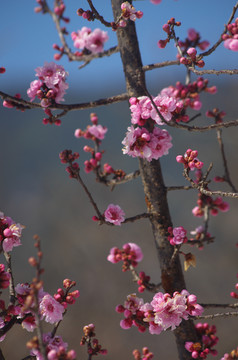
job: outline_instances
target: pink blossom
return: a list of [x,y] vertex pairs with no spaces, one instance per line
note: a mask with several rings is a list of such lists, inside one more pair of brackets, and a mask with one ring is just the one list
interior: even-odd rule
[[[124,20],[128,20],[129,19],[133,21],[137,20],[135,19],[137,18],[141,18],[143,15],[144,14],[140,11],[136,11],[136,10],[133,5],[131,5],[128,1],[121,3],[121,8],[122,12],[121,15]],[[121,22],[120,25],[121,26],[122,26]]]
[[138,298],[136,295],[137,294],[131,294],[127,296],[127,300],[124,303],[124,307],[125,309],[130,311],[132,314],[136,314],[136,311],[141,309],[140,308],[144,305],[144,301],[142,298]]
[[161,3],[163,1],[161,0],[150,0],[151,3],[157,5]]
[[188,29],[188,38],[190,41],[194,41],[197,40],[198,36],[198,34],[196,30],[192,28]]
[[186,237],[187,232],[181,225],[180,227],[172,228],[174,229],[170,228],[167,230],[172,233],[171,234],[168,238],[168,241],[169,239],[171,245],[179,245],[187,242],[187,235]]
[[21,234],[22,230],[24,227],[22,225],[14,223],[14,222],[10,217],[6,217],[2,212],[0,215],[0,223],[1,227],[0,236],[0,241],[2,241],[2,247],[5,252],[7,252],[12,251],[13,247],[17,247],[17,246],[21,245]]
[[133,157],[139,157],[144,158],[149,161],[153,159],[157,159],[163,156],[168,154],[168,150],[172,147],[171,139],[172,139],[168,132],[164,129],[154,128],[152,134],[145,128],[138,128],[140,127],[135,128],[132,126],[128,127],[128,131],[122,143],[124,145],[123,152],[125,154],[127,154]]
[[104,44],[109,38],[107,34],[107,32],[103,31],[98,28],[97,28],[87,36],[86,40],[86,44],[85,47],[94,54],[102,52],[104,48]]
[[33,332],[36,327],[36,323],[35,316],[33,315],[30,315],[26,316],[24,320],[22,322],[22,327],[28,331],[31,332]]
[[224,41],[224,47],[230,50],[234,51],[238,51],[238,39],[236,38],[230,38]]
[[[176,100],[172,97],[159,95],[153,99],[159,111],[166,121],[170,121],[172,118],[172,113],[176,108]],[[159,125],[163,125],[164,123],[160,116],[158,114],[156,110],[153,105],[153,108],[151,112],[151,118]]]
[[30,88],[27,91],[28,96],[31,98],[31,102],[36,96],[41,100],[41,104],[44,108],[51,104],[51,100],[53,100],[57,103],[64,101],[63,97],[68,86],[65,81],[68,74],[63,67],[53,62],[49,63],[45,62],[44,66],[36,68],[36,76],[38,76],[39,80],[34,81],[30,84]]
[[27,91],[27,95],[29,96],[31,101],[33,101],[37,95],[37,93],[40,89],[43,84],[41,80],[35,80],[30,83],[30,87]]
[[73,32],[71,33],[71,37],[74,42],[74,47],[81,49],[84,49],[86,46],[86,40],[88,36],[92,31],[90,28],[84,27],[82,29],[77,31],[78,32]]
[[103,140],[104,138],[104,136],[108,129],[107,128],[102,126],[103,125],[91,125],[93,126],[89,126],[87,130],[88,130],[88,132],[96,138],[100,140]]
[[72,32],[71,35],[72,39],[74,42],[74,46],[77,48],[82,49],[86,48],[88,50],[92,53],[97,53],[102,52],[104,47],[104,43],[109,39],[107,32],[103,31],[98,28],[92,31],[90,28],[84,27],[82,29],[77,32]]
[[52,324],[57,322],[63,319],[63,317],[64,307],[51,296],[52,295],[46,294],[42,299],[39,305],[39,310],[43,318],[44,317],[45,317],[45,321],[50,323]]
[[121,224],[125,219],[125,214],[124,212],[118,205],[110,204],[107,208],[104,213],[105,219],[105,221],[109,222],[115,225],[121,225]]
[[143,258],[143,254],[141,249],[137,244],[133,243],[127,243],[123,245],[123,249],[120,249],[116,247],[113,247],[110,251],[110,253],[106,259],[112,263],[117,263],[121,261],[123,261],[123,271],[129,270],[131,264],[135,268],[138,264]]
[[200,169],[203,167],[203,162],[199,161],[199,160],[197,157],[198,153],[197,150],[195,150],[187,149],[184,155],[185,156],[179,155],[176,157],[176,161],[179,163],[183,163],[184,164],[184,168],[187,168],[191,170]]
[[[68,344],[64,342],[61,336],[57,335],[53,337],[51,333],[45,333],[47,334],[43,334],[43,342],[46,348],[47,355],[51,350],[59,351],[61,349],[65,351],[67,350]],[[38,349],[34,349],[31,351],[31,355],[35,355],[37,360],[43,360],[43,357]]]

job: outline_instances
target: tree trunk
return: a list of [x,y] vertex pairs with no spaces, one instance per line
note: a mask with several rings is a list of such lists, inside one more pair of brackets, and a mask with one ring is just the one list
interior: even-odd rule
[[[153,160],[150,162],[144,159],[139,159],[140,169],[148,212],[152,214],[151,223],[156,247],[160,264],[162,285],[165,291],[171,294],[175,291],[180,291],[186,288],[179,256],[177,256],[171,265],[171,259],[174,249],[167,239],[168,234],[167,230],[169,226],[172,226],[168,204],[166,187],[165,187],[159,160]],[[144,73],[142,69],[142,63],[135,26],[134,22],[129,20],[127,26],[117,30],[118,43],[124,71],[127,90],[130,97],[137,97],[146,95],[146,86]],[[174,331],[180,360],[186,360],[191,359],[191,355],[184,347],[185,341],[198,341],[196,334],[194,325],[192,320],[182,321],[181,325]],[[115,22],[122,12],[120,6],[123,0],[111,0]]]

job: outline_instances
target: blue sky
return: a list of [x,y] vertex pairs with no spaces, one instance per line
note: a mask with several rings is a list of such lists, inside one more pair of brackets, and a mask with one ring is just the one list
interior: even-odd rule
[[[30,81],[35,79],[35,68],[43,65],[45,61],[53,61],[54,50],[52,48],[53,43],[60,44],[54,25],[49,15],[35,14],[34,9],[36,2],[32,0],[21,1],[13,0],[1,4],[0,24],[1,42],[1,58],[0,65],[6,67],[7,71],[1,78],[1,89],[3,90],[12,85],[15,90],[14,83],[21,83],[23,87],[27,89]],[[212,44],[217,40],[227,21],[236,2],[232,0],[221,1],[213,0],[201,0],[197,2],[189,0],[163,0],[161,4],[155,6],[148,0],[138,0],[134,2],[135,8],[144,12],[143,18],[137,21],[137,27],[142,57],[144,64],[175,59],[176,51],[173,44],[169,44],[163,51],[157,47],[157,41],[166,35],[162,30],[162,26],[171,16],[182,22],[182,26],[178,30],[178,35],[182,40],[185,36],[188,28],[192,27],[199,31],[203,39],[207,39]],[[69,73],[69,80],[70,86],[76,86],[83,92],[85,86],[88,90],[90,85],[99,90],[107,85],[119,84],[123,89],[124,84],[119,55],[117,54],[110,58],[98,59],[84,69],[78,71],[78,63],[69,63],[66,57],[62,58],[59,63],[63,65]],[[70,17],[71,21],[67,26],[69,33],[76,31],[84,26],[94,28],[99,27],[103,29],[102,25],[97,21],[90,23],[77,16],[76,11],[79,6],[88,9],[86,0],[78,2],[67,0],[65,15]],[[227,50],[221,45],[218,49],[216,54],[206,61],[206,68],[236,68],[237,54]],[[111,4],[110,0],[96,0],[95,5],[108,21],[112,20]],[[148,78],[158,79],[162,76],[170,76],[174,69],[164,69],[152,75],[148,74]],[[105,46],[106,50],[116,44],[116,34],[107,29],[103,30],[108,30],[110,39]],[[68,39],[69,46],[73,49],[73,43],[69,34]],[[53,0],[47,2],[52,6]]]

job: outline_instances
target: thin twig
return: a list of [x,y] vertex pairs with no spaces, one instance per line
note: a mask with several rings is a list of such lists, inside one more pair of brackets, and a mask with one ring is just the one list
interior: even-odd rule
[[82,179],[79,173],[79,171],[77,171],[77,176],[76,178],[83,188],[90,201],[90,202],[95,210],[99,219],[99,220],[103,220],[102,214],[100,212],[97,205],[92,196],[90,192],[85,184]]
[[224,144],[222,138],[222,131],[221,129],[217,129],[217,138],[218,142],[221,152],[223,163],[224,168],[225,172],[224,178],[225,180],[230,186],[233,192],[237,192],[237,190],[233,184],[231,180],[230,174],[229,171],[226,157],[225,153]]
[[166,188],[167,191],[180,190],[190,190],[194,188],[191,186],[170,186]]
[[123,223],[133,222],[144,218],[151,218],[152,214],[146,213],[141,213],[143,214],[139,214],[132,217],[126,218]]
[[212,319],[220,317],[236,316],[238,316],[238,312],[228,312],[226,313],[220,313],[208,315],[200,316],[195,316],[194,318],[195,320],[206,319]]
[[178,60],[174,60],[172,61],[167,61],[159,63],[152,64],[148,65],[145,65],[142,67],[143,71],[148,71],[153,70],[157,68],[161,68],[163,67],[176,65],[180,65],[180,61]]
[[[157,293],[160,289],[162,285],[162,283],[157,284],[151,283],[148,282],[143,284],[148,291],[155,293]],[[134,283],[135,282],[137,282],[141,279],[140,278],[137,272],[133,266],[131,264],[130,266],[130,270],[132,274],[133,278]]]
[[211,191],[204,188],[203,185],[197,184],[189,177],[188,173],[185,168],[184,174],[185,178],[190,182],[193,188],[197,189],[202,193],[205,195],[210,196],[216,195],[224,197],[238,198],[238,193],[219,191]]
[[220,308],[225,308],[227,307],[232,308],[236,308],[238,307],[238,303],[232,304],[216,304],[210,303],[212,304],[202,304],[200,303],[201,306],[205,308],[215,307],[215,308],[219,307]]
[[201,60],[204,56],[207,56],[214,52],[219,45],[223,42],[222,35],[226,33],[227,31],[227,25],[231,23],[234,17],[238,7],[238,1],[235,6],[233,8],[232,13],[226,25],[225,26],[224,30],[221,35],[218,41],[208,50],[198,55]]
[[91,0],[87,0],[90,7],[96,19],[98,19],[101,23],[107,27],[112,27],[111,22],[107,22],[103,17],[103,16],[100,15],[94,6]]
[[192,67],[188,67],[190,68],[188,69],[197,75],[201,76],[202,75],[208,74],[219,75],[224,74],[233,75],[238,74],[238,69],[228,70],[230,69],[216,70],[212,69],[208,70],[197,70]]
[[[61,109],[65,111],[70,111],[87,109],[110,104],[123,101],[130,99],[129,98],[128,94],[124,93],[124,94],[117,95],[110,97],[89,102],[85,103],[71,104],[58,104],[56,103],[49,106],[48,108],[53,110],[56,109]],[[2,99],[11,101],[16,104],[22,105],[25,109],[29,109],[38,108],[43,109],[41,105],[41,104],[24,100],[25,99],[18,99],[13,96],[12,96],[1,91],[0,92],[0,96]]]
[[140,172],[141,171],[137,170],[132,173],[130,173],[121,178],[112,179],[110,180],[104,179],[106,178],[99,175],[97,178],[97,181],[102,183],[113,188],[117,185],[121,184],[126,183],[133,180],[134,179],[140,176]]

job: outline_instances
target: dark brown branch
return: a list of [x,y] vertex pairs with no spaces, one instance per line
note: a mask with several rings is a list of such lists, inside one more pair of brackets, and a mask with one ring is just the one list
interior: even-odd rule
[[[179,257],[176,258],[172,267],[170,265],[170,260],[173,252],[173,248],[167,240],[167,231],[169,226],[172,226],[167,198],[167,191],[164,182],[159,160],[153,160],[150,162],[144,159],[139,159],[141,177],[142,179],[148,212],[152,214],[151,223],[157,253],[160,265],[162,285],[165,292],[173,294],[174,291],[180,291],[186,288],[186,286]],[[118,40],[125,78],[128,95],[131,97],[139,97],[147,94],[145,79],[136,31],[135,25],[131,20],[125,28],[118,29],[117,34]],[[185,340],[195,342],[198,340],[193,322],[189,320],[181,323],[181,325],[175,329],[174,334],[176,338],[178,353],[178,358],[182,360],[190,360],[191,356],[186,350],[184,346]],[[115,20],[120,16],[122,0],[112,0],[112,7]]]
[[90,7],[96,19],[98,19],[101,23],[107,27],[112,27],[111,22],[104,21],[106,20],[103,17],[103,16],[100,15],[94,6],[91,0],[87,0]]
[[[100,106],[107,105],[123,101],[128,100],[128,94],[124,93],[125,94],[122,94],[98,100],[85,103],[73,104],[56,104],[56,103],[48,107],[48,108],[53,110],[56,109],[60,109],[66,111],[82,110],[96,107]],[[15,98],[15,97],[0,91],[0,96],[2,99],[11,101],[17,104],[21,105],[27,109],[31,109],[36,108],[45,109],[38,103],[37,103]]]
[[190,190],[194,188],[191,186],[168,186],[170,187],[166,187],[167,191],[180,190]]
[[148,213],[141,213],[143,214],[139,214],[132,217],[126,218],[123,223],[133,222],[144,218],[151,218],[152,215]]
[[103,177],[98,176],[97,181],[102,183],[113,188],[117,185],[121,184],[126,183],[135,179],[140,176],[140,172],[141,171],[137,170],[132,173],[130,173],[126,175],[122,178],[119,178],[108,180]]
[[104,222],[103,219],[102,215],[99,210],[97,205],[94,200],[90,192],[85,184],[82,179],[79,173],[79,171],[77,171],[76,180],[80,183],[89,199],[90,202],[95,210],[97,215],[99,219],[100,220]]
[[160,68],[168,66],[176,65],[180,65],[180,61],[178,60],[174,60],[172,61],[167,61],[159,63],[152,64],[148,65],[145,65],[142,67],[143,71],[148,71],[153,70],[157,68]]

